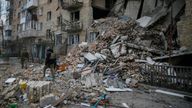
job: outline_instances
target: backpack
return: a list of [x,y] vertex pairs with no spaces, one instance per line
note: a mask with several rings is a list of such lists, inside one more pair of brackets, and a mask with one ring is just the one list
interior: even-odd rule
[[56,53],[54,52],[52,53],[51,54],[50,59],[56,59]]

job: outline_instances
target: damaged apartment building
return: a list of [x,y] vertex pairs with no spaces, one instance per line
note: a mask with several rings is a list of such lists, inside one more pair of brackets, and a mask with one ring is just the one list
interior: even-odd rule
[[45,58],[45,51],[48,46],[54,48],[57,53],[62,54],[66,54],[69,49],[78,44],[82,42],[92,42],[97,38],[98,31],[90,30],[88,28],[95,20],[108,17],[114,17],[131,18],[135,20],[143,27],[148,28],[161,18],[166,17],[163,19],[167,21],[163,22],[169,26],[172,22],[171,15],[174,20],[179,21],[181,16],[184,12],[185,2],[184,0],[16,0],[7,0],[11,5],[12,16],[10,20],[12,20],[10,26],[11,24],[11,39],[15,44],[10,45],[10,52],[19,53],[21,48],[27,48],[33,60]]

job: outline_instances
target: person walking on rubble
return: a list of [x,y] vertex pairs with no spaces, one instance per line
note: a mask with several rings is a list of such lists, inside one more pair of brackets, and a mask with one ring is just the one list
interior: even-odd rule
[[21,52],[21,66],[22,70],[23,68],[27,69],[27,65],[29,61],[29,53],[28,53],[26,48],[23,48]]
[[45,77],[45,73],[47,68],[50,68],[53,79],[54,81],[55,78],[54,73],[55,75],[56,67],[56,56],[55,52],[52,52],[54,51],[50,48],[48,48],[46,54],[45,65],[43,71],[43,77]]

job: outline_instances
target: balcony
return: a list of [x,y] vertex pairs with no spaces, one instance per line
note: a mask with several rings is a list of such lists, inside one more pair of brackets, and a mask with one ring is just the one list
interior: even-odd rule
[[32,9],[37,7],[38,5],[38,1],[36,0],[27,0],[26,8],[28,9]]
[[12,26],[10,25],[5,25],[5,30],[12,30]]
[[26,22],[25,25],[25,29],[22,30],[22,32],[18,33],[20,39],[21,38],[36,37],[43,36],[42,31],[38,28],[38,24],[40,24],[36,21],[28,21],[30,22]]
[[81,22],[79,21],[75,22],[70,22],[70,23],[66,25],[62,25],[62,30],[66,32],[78,32],[82,30],[83,26]]
[[43,36],[42,32],[34,29],[29,29],[25,31],[23,31],[20,33],[18,33],[19,38],[25,38],[34,37],[38,37]]
[[63,9],[72,10],[80,8],[83,6],[83,0],[65,0],[62,4]]

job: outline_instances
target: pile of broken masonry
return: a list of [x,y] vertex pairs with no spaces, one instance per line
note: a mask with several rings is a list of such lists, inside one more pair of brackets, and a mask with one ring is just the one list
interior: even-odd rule
[[139,72],[139,65],[141,64],[135,62],[135,60],[146,60],[146,58],[153,58],[153,57],[165,54],[164,48],[164,44],[161,33],[163,31],[157,30],[159,29],[147,30],[139,26],[136,21],[129,18],[128,19],[118,18],[108,18],[104,19],[95,20],[89,29],[89,31],[97,32],[96,42],[90,44],[83,42],[77,46],[73,48],[64,60],[63,62],[78,68],[78,65],[83,64],[83,66],[79,69],[74,69],[73,71],[82,75],[87,74],[87,70],[91,70],[90,73],[101,73],[104,75],[110,75],[108,76],[114,75],[123,81],[130,78],[141,82],[143,81],[143,77]]
[[[139,86],[138,83],[144,81],[143,77],[139,70],[141,64],[134,61],[139,60],[146,60],[146,59],[165,54],[164,47],[164,40],[161,33],[162,33],[161,29],[148,29],[140,27],[137,22],[129,18],[112,18],[108,17],[110,18],[95,20],[94,23],[89,27],[89,31],[92,31],[97,34],[96,41],[92,43],[83,42],[77,46],[70,50],[70,51],[66,57],[60,57],[60,64],[67,64],[67,68],[57,73],[55,82],[51,83],[47,82],[42,82],[41,78],[43,66],[36,67],[32,66],[27,70],[23,72],[22,76],[25,76],[25,80],[29,76],[28,86],[32,88],[31,84],[33,80],[37,80],[36,84],[37,83],[48,83],[47,87],[52,88],[45,94],[38,98],[36,102],[40,102],[40,104],[36,104],[37,106],[44,107],[47,105],[56,106],[62,103],[65,104],[74,104],[83,102],[90,103],[95,103],[101,95],[106,94],[106,91],[133,91],[129,88],[134,88]],[[39,88],[40,92],[43,92],[43,86]],[[55,95],[46,95],[52,93]],[[32,104],[34,102],[29,99]]]

